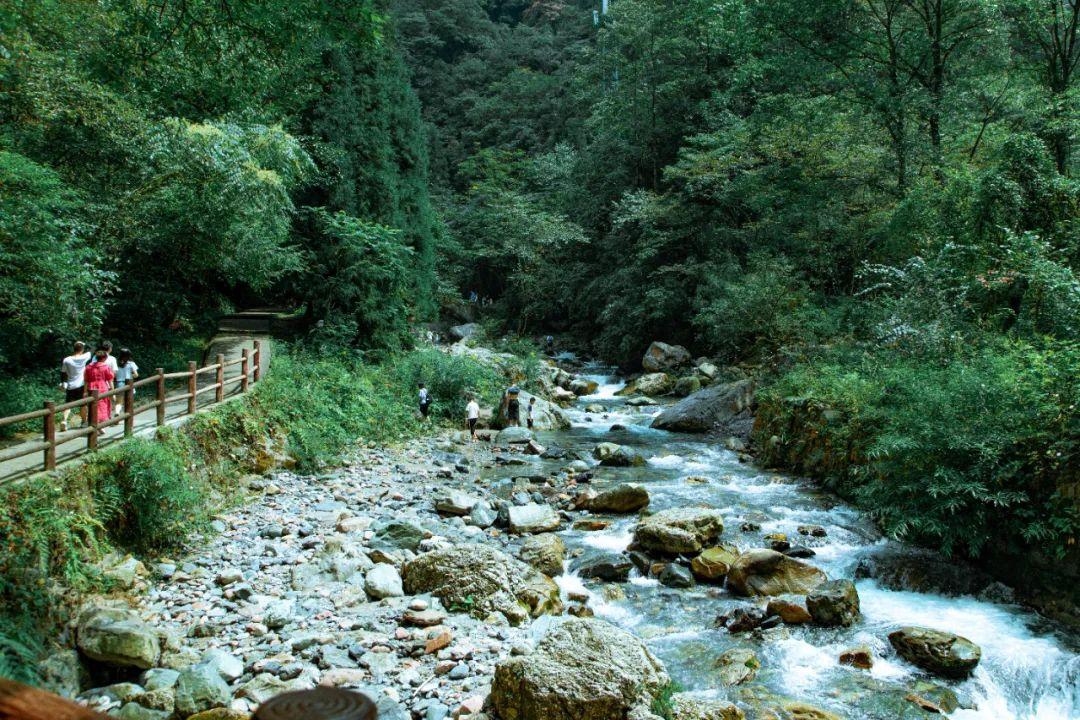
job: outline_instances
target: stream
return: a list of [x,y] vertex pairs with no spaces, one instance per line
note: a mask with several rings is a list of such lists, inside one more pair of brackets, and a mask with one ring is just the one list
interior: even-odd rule
[[[607,600],[601,583],[583,580],[570,571],[557,579],[564,592],[586,592],[595,614],[643,638],[682,689],[706,697],[746,702],[756,692],[801,700],[850,718],[915,718],[929,715],[904,698],[911,691],[950,689],[962,705],[948,716],[964,720],[1059,719],[1080,718],[1080,639],[1019,606],[970,597],[884,589],[872,580],[857,580],[863,619],[848,629],[784,625],[755,637],[754,633],[732,634],[713,625],[718,614],[747,603],[710,584],[673,590],[635,572],[623,587],[625,598]],[[926,554],[882,538],[866,515],[802,480],[758,469],[713,440],[649,428],[658,407],[632,407],[614,393],[623,386],[615,376],[588,375],[601,386],[567,411],[573,423],[571,430],[538,433],[538,440],[574,451],[591,449],[597,442],[608,441],[632,447],[649,459],[641,468],[600,468],[593,482],[640,482],[649,489],[651,511],[702,504],[724,511],[726,529],[721,539],[745,549],[763,546],[763,533],[784,532],[792,542],[812,548],[816,555],[808,560],[834,578],[853,578],[860,560],[890,544],[892,552],[910,553],[913,564]],[[957,633],[982,646],[982,659],[972,677],[963,681],[937,679],[907,663],[892,650],[886,635],[906,623]],[[625,550],[637,518],[623,515],[599,532],[567,531],[560,533],[571,553]],[[714,664],[722,651],[746,646],[755,652],[762,665],[753,683],[731,688],[721,687]],[[856,645],[867,645],[874,653],[873,668],[864,671],[838,663],[841,651]],[[828,533],[824,538],[798,535],[798,525],[821,525]],[[761,526],[748,533],[740,528],[746,520]],[[605,413],[585,412],[585,406],[603,405]],[[616,422],[626,429],[610,430]]]

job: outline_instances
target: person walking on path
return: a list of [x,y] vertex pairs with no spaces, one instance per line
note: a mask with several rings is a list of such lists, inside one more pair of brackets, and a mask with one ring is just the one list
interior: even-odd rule
[[530,397],[529,402],[527,408],[527,428],[532,431],[534,424],[534,410],[536,401],[536,397]]
[[[108,362],[109,352],[104,346],[99,346],[94,353],[96,361],[87,365],[84,372],[84,377],[87,394],[107,392],[114,387],[115,373]],[[99,400],[96,411],[96,420],[99,424],[112,418],[112,397]],[[99,430],[99,434],[103,434],[103,431]]]
[[476,442],[477,438],[476,428],[480,414],[480,408],[475,397],[471,397],[466,407],[467,423],[471,438],[471,442]]
[[430,395],[424,383],[418,383],[419,391],[418,393],[419,407],[422,418],[426,419],[428,416],[430,405]]
[[[118,373],[118,363],[116,357],[112,355],[112,351],[113,347],[111,342],[107,340],[103,340],[98,344],[97,349],[106,351],[104,360],[100,359],[97,354],[92,358],[89,364],[95,364],[99,362],[103,362],[108,365],[114,376]],[[103,419],[111,419],[111,415],[107,418],[103,418],[99,410],[98,418],[99,422]]]
[[[92,356],[91,352],[86,351],[84,342],[76,341],[73,347],[73,353],[63,359],[61,369],[62,380],[61,385],[65,392],[65,404],[81,400],[85,394],[84,371]],[[61,431],[68,431],[68,419],[72,409],[68,408],[63,411],[60,427]],[[86,424],[86,407],[82,406],[79,410],[79,415],[83,424]]]
[[117,358],[117,367],[115,371],[115,386],[120,387],[133,382],[138,378],[139,368],[132,358],[132,352],[126,348],[122,348],[119,352]]

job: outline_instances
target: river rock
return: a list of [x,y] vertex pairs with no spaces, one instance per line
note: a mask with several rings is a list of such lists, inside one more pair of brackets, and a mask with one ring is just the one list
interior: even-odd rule
[[680,378],[675,382],[672,394],[679,397],[686,397],[701,390],[702,385],[699,378],[692,376],[685,376]]
[[390,597],[400,597],[404,595],[401,578],[396,568],[389,564],[379,563],[365,574],[364,589],[368,596],[374,600],[379,600]]
[[553,577],[562,574],[566,555],[566,547],[562,539],[553,533],[541,533],[526,538],[521,547],[519,555],[520,559],[544,574]]
[[558,587],[547,577],[528,565],[490,546],[475,544],[459,544],[423,554],[405,564],[403,574],[405,592],[411,595],[429,593],[439,597],[447,608],[468,608],[474,616],[481,617],[493,612],[501,613],[513,626],[544,614],[560,614],[562,607]]
[[525,445],[534,439],[532,431],[524,427],[518,426],[511,426],[502,430],[496,435],[495,444],[498,446],[504,447],[515,444]]
[[480,326],[476,323],[467,323],[450,327],[448,333],[453,340],[458,341],[465,340],[473,337],[480,331]]
[[639,377],[633,384],[634,391],[646,396],[655,396],[664,395],[672,391],[675,385],[674,379],[668,374],[660,372],[646,374]]
[[593,512],[608,513],[629,513],[639,511],[650,503],[650,496],[645,487],[639,484],[621,484],[604,490],[586,502],[585,508]]
[[853,582],[845,579],[824,582],[806,597],[807,609],[816,624],[827,626],[850,626],[858,620],[860,615],[860,600]]
[[438,512],[445,515],[457,516],[464,517],[469,515],[474,505],[481,501],[478,498],[464,493],[451,491],[438,496],[435,501],[435,507]]
[[595,579],[607,582],[626,582],[633,567],[633,563],[627,556],[614,552],[600,554],[586,558],[575,567],[577,573],[581,578]]
[[788,594],[807,594],[827,581],[827,576],[819,569],[772,550],[764,549],[753,549],[743,553],[735,560],[727,576],[727,588],[735,594],[746,596],[768,596]]
[[153,628],[141,620],[137,614],[127,609],[111,607],[92,607],[80,615],[77,625],[77,646],[83,655],[92,660],[119,667],[151,668],[157,664],[161,651],[159,636]]
[[180,670],[174,690],[176,711],[182,718],[215,708],[227,706],[231,699],[231,691],[213,664],[201,663]]
[[592,453],[594,458],[599,461],[602,465],[620,467],[642,466],[646,462],[643,456],[632,449],[613,443],[604,442],[595,446]]
[[595,394],[599,387],[597,382],[581,378],[575,378],[570,384],[568,389],[577,396],[585,396]]
[[658,579],[661,584],[668,587],[679,588],[686,588],[693,587],[695,583],[693,574],[689,569],[676,563],[668,563],[658,575]]
[[368,544],[371,548],[387,551],[402,550],[417,551],[424,537],[424,531],[412,523],[400,520],[390,520],[374,525],[374,534]]
[[677,693],[671,697],[672,710],[671,715],[672,720],[744,720],[745,716],[742,710],[735,705],[729,702],[718,700],[703,699],[687,693]]
[[761,665],[754,651],[748,648],[733,648],[723,652],[716,662],[721,683],[729,687],[752,681],[755,677]]
[[967,639],[955,634],[923,627],[905,626],[889,634],[889,641],[899,654],[913,664],[940,676],[960,679],[968,677],[978,664],[981,658],[981,650],[979,646]]
[[656,372],[673,369],[688,365],[691,360],[691,355],[684,347],[677,345],[671,345],[655,340],[647,349],[642,360],[642,368],[647,372]]
[[788,702],[783,705],[783,709],[791,720],[843,720],[840,716],[808,704],[800,702]]
[[[199,663],[213,668],[224,680],[231,681],[238,679],[244,673],[244,664],[241,659],[221,649],[214,648],[206,651]],[[156,676],[149,676],[157,682],[168,682],[168,676],[160,677]],[[174,686],[179,679],[179,673],[177,673],[169,687]],[[149,686],[147,689],[156,689]]]
[[753,425],[754,384],[750,379],[710,386],[683,399],[662,411],[652,422],[653,428],[682,432],[708,432],[715,431],[722,435],[736,437],[744,440],[748,439]]
[[861,669],[871,669],[873,665],[873,654],[869,647],[865,645],[860,645],[844,650],[839,656],[839,660],[840,664],[855,667]]
[[641,520],[635,529],[634,542],[639,548],[665,554],[698,553],[722,534],[724,528],[723,519],[719,511],[706,508],[692,508],[674,508],[661,511]]
[[638,638],[601,620],[572,618],[566,620],[548,632],[530,654],[504,660],[496,666],[489,701],[501,720],[623,720],[639,706],[647,707],[669,681],[663,666]]
[[792,601],[778,598],[773,598],[769,600],[766,611],[768,616],[778,616],[786,624],[805,624],[811,622],[813,618],[805,607]]
[[739,555],[739,551],[735,546],[722,544],[704,550],[691,561],[691,570],[697,579],[706,582],[722,582],[727,575],[731,566]]
[[561,520],[557,512],[548,504],[529,503],[521,506],[512,506],[508,508],[509,520],[509,528],[512,533],[521,534],[528,534],[545,533],[557,530],[560,526]]

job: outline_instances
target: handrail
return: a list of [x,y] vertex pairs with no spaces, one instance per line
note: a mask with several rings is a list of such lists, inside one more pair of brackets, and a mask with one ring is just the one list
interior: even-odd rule
[[[239,384],[238,394],[243,394],[261,379],[262,343],[256,338],[253,351],[243,347],[241,357],[227,361],[219,354],[214,364],[198,367],[194,361],[189,362],[187,370],[167,373],[157,367],[153,374],[133,382],[101,392],[93,392],[78,400],[63,403],[45,402],[42,409],[0,418],[0,426],[42,419],[42,440],[18,445],[0,454],[0,464],[38,452],[43,452],[43,470],[54,470],[57,464],[56,448],[85,436],[89,451],[96,451],[99,434],[107,428],[123,423],[125,439],[133,435],[136,417],[151,410],[156,413],[155,425],[159,427],[166,423],[166,409],[171,403],[186,402],[185,416],[225,400],[225,387]],[[57,432],[56,417],[58,413],[86,408],[87,421],[85,426],[75,430]],[[108,418],[98,418],[101,402],[107,399],[112,400],[120,409]],[[135,390],[153,386],[154,399],[135,405]],[[166,380],[186,380],[185,392],[166,394]],[[212,373],[214,381],[199,388],[199,377]],[[225,369],[240,365],[240,373],[231,377],[225,377]],[[199,408],[199,397],[212,392],[214,398]]]

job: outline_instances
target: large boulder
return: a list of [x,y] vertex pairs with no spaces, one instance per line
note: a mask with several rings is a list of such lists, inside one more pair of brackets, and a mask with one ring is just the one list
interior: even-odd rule
[[[534,439],[533,434],[529,429],[521,426],[511,426],[502,430],[496,435],[495,444],[502,447],[517,444],[526,444]],[[524,412],[521,416],[524,417]]]
[[530,503],[522,506],[512,506],[508,507],[509,528],[512,533],[519,534],[527,534],[546,533],[556,530],[560,527],[561,521],[558,513],[548,504]]
[[727,575],[732,565],[739,554],[738,549],[732,545],[721,544],[704,550],[691,561],[691,569],[696,579],[708,582],[722,582]]
[[702,698],[686,693],[679,693],[672,696],[671,701],[672,710],[671,715],[672,720],[744,720],[745,716],[742,710],[732,703],[720,700]]
[[905,626],[889,634],[889,641],[899,654],[911,663],[940,676],[951,678],[966,678],[971,674],[981,659],[981,650],[978,645],[963,637],[950,633],[923,627]]
[[677,345],[670,345],[663,342],[655,341],[647,349],[642,360],[642,367],[647,372],[657,372],[689,365],[691,361],[691,355],[684,347]]
[[160,640],[156,631],[141,620],[134,611],[116,607],[92,607],[82,612],[77,623],[77,647],[84,656],[92,660],[118,667],[129,667],[148,669],[157,665],[161,653]]
[[629,633],[597,619],[567,619],[545,635],[531,654],[509,658],[496,666],[489,700],[501,720],[623,720],[639,706],[647,707],[669,681],[662,663],[654,657],[640,640]]
[[448,333],[453,340],[458,341],[466,340],[475,337],[480,330],[480,326],[476,323],[471,322],[450,327]]
[[490,546],[475,544],[460,544],[423,554],[405,564],[403,571],[404,590],[408,595],[430,593],[440,598],[445,606],[467,608],[476,616],[481,618],[491,613],[501,613],[514,626],[541,615],[562,613],[562,605],[558,588],[552,580],[528,565]]
[[370,548],[387,551],[408,550],[415,552],[424,538],[424,531],[413,523],[401,520],[389,520],[375,525],[374,534],[369,543]]
[[769,549],[753,549],[741,554],[732,565],[727,576],[727,588],[735,594],[746,596],[771,596],[789,594],[808,594],[827,581],[827,577],[824,572],[817,568]]
[[374,600],[379,600],[391,597],[399,597],[403,595],[402,580],[396,568],[388,564],[380,563],[366,573],[364,587],[367,595]]
[[224,681],[217,668],[212,663],[201,663],[184,668],[178,675],[175,687],[175,710],[181,717],[185,717],[228,705],[232,697],[228,684]]
[[850,626],[860,618],[860,600],[853,581],[843,579],[823,583],[805,598],[807,609],[816,624],[827,626]]
[[667,394],[675,387],[675,381],[670,375],[660,372],[655,373],[650,373],[640,376],[633,384],[634,391],[643,395],[650,396],[655,396]]
[[606,489],[586,501],[584,507],[592,512],[605,513],[629,513],[639,511],[650,503],[650,496],[645,487],[639,484],[621,484]]
[[630,573],[633,568],[633,564],[627,555],[619,553],[609,552],[587,557],[576,565],[574,569],[580,577],[599,580],[606,582],[626,582],[629,578]]
[[532,535],[523,542],[520,551],[520,558],[525,562],[542,573],[552,577],[562,574],[566,555],[566,547],[562,539],[553,533],[541,533],[543,534]]
[[661,511],[641,520],[636,527],[634,535],[634,545],[645,550],[665,554],[691,554],[698,553],[721,535],[724,529],[723,518],[718,510],[696,507],[689,508],[674,508]]
[[604,442],[594,447],[592,456],[604,466],[625,467],[642,466],[646,463],[645,458],[632,449],[614,443]]
[[651,427],[672,431],[685,432],[709,432],[714,431],[726,436],[748,439],[753,426],[754,384],[750,379],[730,383],[713,385],[694,393],[665,409],[653,421]]
[[477,497],[469,495],[465,493],[456,491],[448,491],[438,495],[435,499],[435,508],[438,513],[445,515],[458,516],[462,517],[470,515],[472,508],[480,501]]

